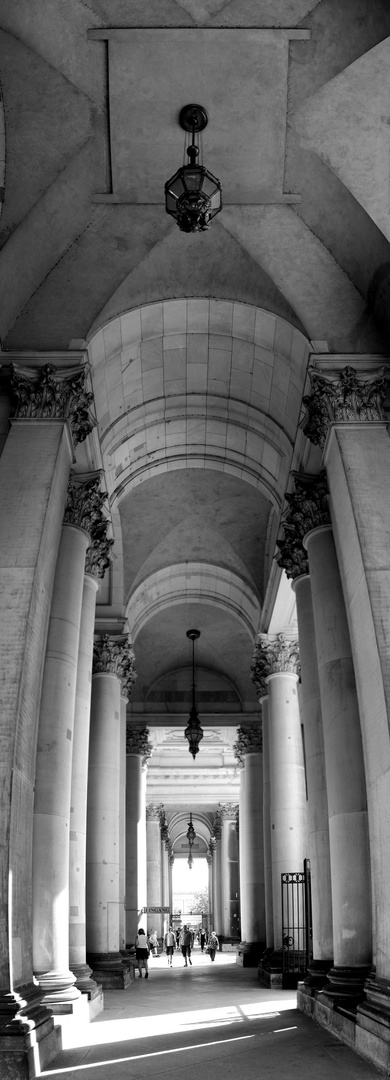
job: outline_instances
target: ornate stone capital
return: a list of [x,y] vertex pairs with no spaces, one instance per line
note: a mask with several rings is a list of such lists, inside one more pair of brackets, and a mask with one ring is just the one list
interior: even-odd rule
[[99,526],[103,518],[102,509],[107,493],[100,490],[101,472],[87,475],[83,474],[71,474],[68,485],[67,498],[64,516],[64,523],[75,525],[86,530],[92,536],[93,528]]
[[293,473],[294,481],[294,490],[285,496],[288,508],[282,520],[283,538],[277,541],[277,546],[280,554],[276,556],[277,563],[284,568],[288,578],[294,578],[308,572],[308,562],[307,555],[302,542],[305,535],[313,529],[321,525],[330,524],[327,483],[325,469],[316,476]]
[[285,638],[284,634],[280,633],[275,638],[271,638],[266,635],[260,635],[260,639],[255,646],[255,655],[261,664],[263,676],[264,680],[271,674],[286,672],[300,674],[299,644],[297,640],[290,641]]
[[214,838],[216,842],[221,839],[222,827],[222,821],[221,812],[219,808],[214,815],[214,827],[213,825],[214,833]]
[[219,810],[221,822],[228,820],[233,820],[238,821],[238,813],[239,809],[238,804],[234,803],[227,803],[225,804],[219,804]]
[[149,730],[145,727],[141,729],[134,729],[131,725],[127,725],[126,732],[126,753],[139,755],[142,759],[142,764],[145,764],[147,760],[149,760],[152,754],[153,746],[149,738]]
[[350,423],[385,420],[382,406],[386,396],[386,383],[384,366],[369,375],[357,371],[351,366],[347,365],[342,370],[324,375],[313,368],[309,370],[312,393],[303,398],[303,403],[306,407],[307,413],[303,423],[303,430],[309,440],[316,445],[324,445],[329,426],[333,422],[345,422]]
[[134,666],[134,653],[127,635],[116,638],[106,634],[93,644],[93,674],[108,673],[117,675],[121,682],[123,693],[128,693],[136,677]]
[[236,759],[240,764],[244,764],[244,758],[247,754],[262,753],[263,744],[262,741],[262,723],[258,725],[247,725],[238,727],[237,732],[237,740],[233,747]]
[[11,386],[16,402],[14,418],[59,419],[68,421],[74,445],[83,442],[94,426],[94,422],[89,411],[93,401],[93,394],[85,391],[85,367],[70,367],[56,368],[52,363],[36,369],[11,364]]
[[157,806],[153,804],[148,804],[146,807],[146,821],[160,821],[161,806]]
[[[86,554],[85,571],[95,577],[100,579],[104,578],[105,574],[111,563],[111,559],[110,555],[112,547],[114,543],[114,539],[101,535],[97,537],[94,535],[91,539],[91,544],[88,548]],[[107,529],[107,522],[104,527]]]

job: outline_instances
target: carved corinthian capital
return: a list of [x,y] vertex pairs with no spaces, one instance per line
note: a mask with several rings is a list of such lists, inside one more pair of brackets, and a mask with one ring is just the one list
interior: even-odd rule
[[69,367],[57,368],[50,363],[38,369],[26,368],[12,363],[11,368],[11,385],[16,404],[14,418],[59,419],[68,420],[74,445],[83,442],[92,429],[94,422],[89,412],[93,399],[93,394],[85,391],[85,367]]
[[160,821],[161,806],[157,806],[153,804],[148,804],[146,807],[146,820],[155,821]]
[[330,524],[327,483],[325,469],[317,476],[294,473],[294,491],[285,495],[288,508],[282,520],[283,538],[276,542],[280,552],[276,557],[277,563],[285,569],[287,577],[295,578],[301,574],[308,573],[308,560],[302,541],[309,531],[321,525]]
[[234,820],[238,823],[238,815],[239,809],[238,804],[234,803],[228,803],[224,804],[219,804],[219,811],[221,823],[225,820]]
[[142,764],[144,764],[150,759],[153,750],[153,746],[149,738],[149,730],[145,727],[141,729],[135,729],[131,726],[127,724],[126,735],[126,753],[129,755],[134,754],[140,756],[142,759]]
[[275,638],[271,638],[266,635],[261,635],[255,647],[255,654],[262,666],[263,675],[263,679],[272,674],[284,672],[299,674],[300,670],[299,647],[298,641],[291,641],[285,638],[284,634],[280,633]]
[[385,419],[382,406],[386,395],[385,369],[383,367],[368,375],[348,365],[341,370],[324,375],[315,369],[309,371],[312,393],[303,398],[303,403],[308,410],[303,425],[303,429],[308,439],[315,445],[324,445],[329,426],[333,422],[347,422],[351,423],[373,421],[381,421]]
[[86,530],[92,537],[93,529],[102,521],[102,507],[108,493],[100,491],[101,472],[90,474],[72,474],[69,479],[66,504],[63,523],[75,525]]
[[134,666],[134,653],[128,636],[114,637],[106,634],[93,644],[93,674],[108,673],[117,675],[121,682],[122,692],[128,694],[136,678],[136,674]]
[[244,764],[244,758],[247,754],[262,753],[262,723],[255,725],[247,725],[238,727],[237,732],[237,740],[233,746],[233,750],[236,758],[240,764]]

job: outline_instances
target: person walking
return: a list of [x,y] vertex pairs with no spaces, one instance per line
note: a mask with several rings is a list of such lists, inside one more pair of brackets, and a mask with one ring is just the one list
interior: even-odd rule
[[206,942],[206,932],[204,928],[202,927],[200,931],[199,939],[200,943],[201,952],[203,953]]
[[211,931],[211,932],[208,944],[208,950],[210,957],[211,961],[214,961],[216,952],[219,948],[219,941],[215,931]]
[[180,940],[181,951],[185,961],[184,966],[188,966],[187,959],[188,958],[189,963],[192,967],[191,952],[191,933],[189,930],[187,925],[184,925],[181,935]]
[[148,965],[149,949],[146,935],[143,928],[139,928],[135,942],[137,966],[138,964],[139,977],[142,978],[142,964],[145,970],[145,978],[148,979]]
[[172,963],[173,953],[176,943],[175,934],[172,927],[170,927],[165,935],[165,945],[167,956],[168,966],[172,967]]

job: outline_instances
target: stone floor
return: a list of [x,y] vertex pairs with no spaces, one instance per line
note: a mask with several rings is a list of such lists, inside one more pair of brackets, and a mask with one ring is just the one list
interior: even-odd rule
[[150,961],[148,980],[136,978],[127,991],[106,991],[105,1010],[88,1026],[67,1040],[69,1044],[42,1074],[46,1077],[57,1077],[62,1080],[137,1080],[141,1078],[174,1076],[176,1080],[303,1080],[376,1080],[381,1073],[296,1009],[295,993],[291,991],[270,991],[258,984],[257,969],[245,969],[236,965],[234,956],[217,953],[215,963],[195,949],[192,967],[184,968],[182,957],[176,952],[172,969],[168,968],[165,956]]

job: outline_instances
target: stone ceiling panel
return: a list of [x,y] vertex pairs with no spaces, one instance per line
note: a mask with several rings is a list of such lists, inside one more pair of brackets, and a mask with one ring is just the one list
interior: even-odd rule
[[389,240],[390,238],[390,213],[388,192],[390,187],[390,136],[389,119],[383,103],[390,98],[390,38],[387,38],[339,74],[298,109],[293,120],[296,129],[301,137],[302,145],[315,150],[332,170],[333,169]]
[[[105,31],[91,31],[91,38],[107,37],[109,54],[109,94],[112,194],[115,201],[129,201],[135,203],[161,203],[165,182],[181,164],[183,139],[178,122],[178,114],[183,104],[198,100],[201,85],[201,103],[209,113],[209,123],[204,135],[205,163],[213,174],[224,178],[224,203],[252,203],[289,201],[283,192],[289,39],[308,36],[305,30],[236,30],[234,34],[223,30],[143,30],[109,29]],[[151,89],[150,68],[159,87],[158,96]],[[221,96],[220,85],[229,86],[229,93]]]

